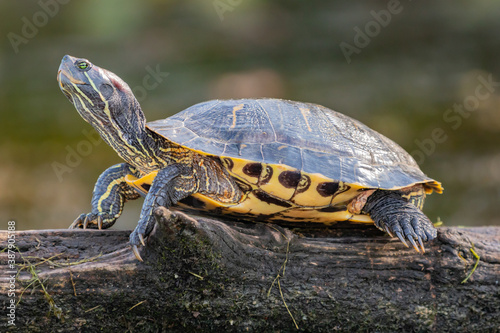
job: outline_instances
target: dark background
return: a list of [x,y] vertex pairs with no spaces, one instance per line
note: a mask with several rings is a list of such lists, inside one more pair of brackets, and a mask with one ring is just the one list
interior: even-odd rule
[[[415,156],[424,172],[443,183],[446,193],[428,197],[425,211],[434,222],[439,218],[447,225],[500,225],[500,85],[483,86],[485,81],[500,82],[500,2],[490,1],[367,1],[258,1],[254,0],[138,1],[124,0],[94,1],[1,1],[0,6],[0,111],[0,219],[6,228],[8,220],[17,220],[17,229],[66,228],[79,213],[89,212],[91,193],[96,179],[103,170],[121,160],[106,144],[88,140],[97,134],[83,121],[58,88],[56,74],[61,58],[66,54],[84,58],[119,75],[134,89],[149,121],[164,118],[196,103],[213,98],[274,97],[318,103],[358,119],[397,142]],[[142,199],[129,204],[116,228],[132,228],[137,221]],[[148,77],[151,71],[166,73],[154,80]],[[453,107],[469,107],[462,114],[454,113]],[[155,83],[153,89],[145,89],[144,81]],[[346,57],[347,47],[353,52]]]

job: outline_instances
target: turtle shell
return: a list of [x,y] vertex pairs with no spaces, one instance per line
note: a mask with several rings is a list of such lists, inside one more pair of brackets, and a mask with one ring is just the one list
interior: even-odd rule
[[411,156],[396,143],[358,121],[320,105],[277,99],[242,99],[238,100],[215,100],[197,104],[168,118],[147,123],[148,128],[175,143],[203,154],[219,156],[223,159],[252,161],[264,165],[282,165],[285,169],[296,170],[309,174],[318,174],[330,179],[357,185],[362,188],[372,188],[392,190],[399,189],[417,184],[423,184],[427,193],[442,192],[441,184],[425,175]]

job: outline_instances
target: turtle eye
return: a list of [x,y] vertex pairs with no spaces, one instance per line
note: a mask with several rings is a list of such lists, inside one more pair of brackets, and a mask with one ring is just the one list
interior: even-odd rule
[[78,69],[82,70],[86,70],[90,68],[90,64],[86,61],[79,61],[75,63],[75,65]]

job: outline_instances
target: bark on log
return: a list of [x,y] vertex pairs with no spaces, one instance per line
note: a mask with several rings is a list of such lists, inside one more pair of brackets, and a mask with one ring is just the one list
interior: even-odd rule
[[[7,326],[6,315],[9,311],[7,251],[1,254],[2,281],[1,294],[3,319],[0,330],[4,332],[126,332],[244,331],[377,332],[500,332],[500,227],[466,228],[439,227],[437,239],[426,244],[427,253],[419,254],[369,226],[351,224],[313,230],[292,230],[275,225],[228,222],[199,217],[192,219],[180,213],[157,209],[159,223],[141,251],[144,262],[137,262],[128,244],[129,231],[102,230],[38,230],[16,232],[16,244],[21,254],[16,254],[17,270],[15,301],[22,297],[16,309],[15,326]],[[469,249],[473,248],[481,258],[475,271],[466,283],[461,283],[473,268],[477,260]],[[40,281],[32,283],[34,274],[30,272],[28,262],[33,266]],[[2,247],[7,245],[7,232],[0,232]]]

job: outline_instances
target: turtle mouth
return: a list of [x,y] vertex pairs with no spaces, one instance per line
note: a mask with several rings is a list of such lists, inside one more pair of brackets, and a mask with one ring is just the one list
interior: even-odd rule
[[58,72],[57,76],[57,80],[59,84],[61,90],[71,103],[73,103],[73,99],[72,94],[68,91],[72,89],[70,83],[71,82],[77,84],[85,84],[85,83],[78,80],[72,80],[71,76],[68,75],[65,70],[60,69]]
[[82,85],[86,85],[87,83],[83,81],[79,80],[75,78],[69,73],[64,69],[59,69],[57,76],[57,79],[61,88],[64,88],[64,85],[65,81],[68,81],[74,84]]

